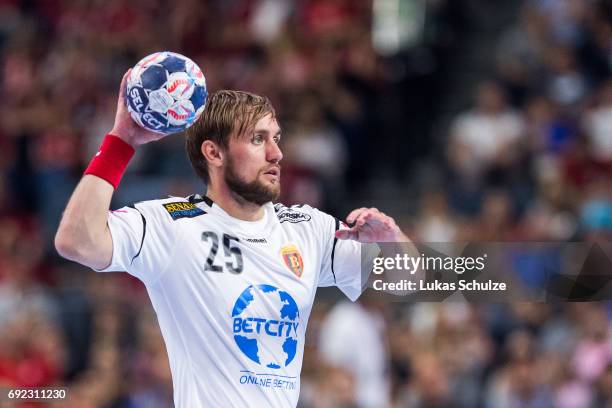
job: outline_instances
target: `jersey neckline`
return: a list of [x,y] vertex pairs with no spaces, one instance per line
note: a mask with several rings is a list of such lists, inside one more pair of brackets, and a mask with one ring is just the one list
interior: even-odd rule
[[229,224],[238,228],[244,232],[251,234],[255,233],[261,235],[261,233],[269,229],[270,220],[272,220],[275,213],[273,202],[269,202],[263,205],[264,213],[261,219],[252,221],[241,220],[230,215],[207,196],[202,194],[194,194],[188,197],[189,201],[194,204],[204,203],[209,207],[209,211],[217,215]]

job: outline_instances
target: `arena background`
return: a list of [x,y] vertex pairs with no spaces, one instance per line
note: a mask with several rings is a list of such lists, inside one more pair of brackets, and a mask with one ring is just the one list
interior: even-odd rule
[[[419,241],[559,241],[608,240],[612,233],[611,173],[612,169],[612,2],[601,0],[234,0],[164,2],[159,0],[0,0],[0,385],[20,387],[63,386],[68,388],[69,400],[40,406],[91,408],[159,408],[172,406],[172,388],[166,353],[156,320],[142,284],[125,274],[98,274],[59,258],[52,247],[53,234],[70,193],[113,120],[118,85],[123,72],[143,56],[158,50],[173,50],[189,56],[203,67],[210,91],[224,88],[248,90],[271,97],[284,130],[283,203],[309,203],[342,218],[354,207],[375,206],[394,216],[408,235]],[[412,304],[346,303],[336,290],[321,291],[308,327],[300,407],[569,407],[612,407],[612,309],[610,303]],[[140,148],[115,196],[113,207],[140,200],[203,191],[186,161],[181,134]]]

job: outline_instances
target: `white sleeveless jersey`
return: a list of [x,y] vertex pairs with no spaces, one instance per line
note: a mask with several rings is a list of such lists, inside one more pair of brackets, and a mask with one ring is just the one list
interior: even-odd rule
[[186,198],[172,198],[142,202],[111,212],[108,221],[113,241],[112,263],[103,271],[127,271],[144,282],[156,313],[166,345],[172,374],[175,406],[181,408],[210,407],[293,407],[297,405],[306,328],[317,286],[337,285],[352,301],[360,295],[362,288],[360,265],[361,244],[354,241],[336,240],[334,234],[340,224],[335,218],[308,206],[264,205],[265,215],[261,220],[252,222],[236,220],[206,197],[193,196]]

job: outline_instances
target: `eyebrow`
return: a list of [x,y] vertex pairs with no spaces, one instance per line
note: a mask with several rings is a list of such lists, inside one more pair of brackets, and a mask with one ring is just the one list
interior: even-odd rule
[[[264,133],[266,134],[271,133],[266,129],[256,129],[252,132],[256,134],[259,133]],[[275,136],[280,135],[282,133],[282,129],[278,128],[280,129],[273,135]]]
[[[249,139],[253,136],[251,135],[260,134],[264,134],[267,136],[270,132],[266,129],[253,129],[250,131],[246,131],[241,135],[236,137],[239,139]],[[282,136],[282,130],[279,126],[279,130],[273,135],[276,136]]]

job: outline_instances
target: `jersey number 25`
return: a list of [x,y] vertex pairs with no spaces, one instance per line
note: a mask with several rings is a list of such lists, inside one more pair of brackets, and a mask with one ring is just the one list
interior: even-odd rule
[[[226,260],[224,264],[230,273],[237,274],[241,273],[243,269],[243,261],[241,249],[231,245],[231,241],[239,242],[239,239],[228,234],[222,234],[223,250]],[[204,267],[205,271],[216,272],[223,272],[223,267],[219,265],[215,265],[215,260],[219,247],[219,238],[218,234],[212,231],[204,231],[201,237],[203,241],[211,241],[212,243],[211,248]]]

